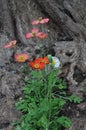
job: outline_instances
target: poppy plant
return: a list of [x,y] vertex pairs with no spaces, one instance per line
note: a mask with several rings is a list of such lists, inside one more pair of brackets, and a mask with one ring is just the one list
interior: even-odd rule
[[39,32],[38,34],[37,32],[37,37],[42,40],[46,38],[48,35],[49,34],[45,34],[41,32]]
[[41,16],[38,20],[34,20],[32,23],[32,25],[36,25],[40,23],[40,24],[44,24],[49,22],[49,18],[44,18],[44,20]]
[[29,55],[25,53],[23,54],[15,54],[15,60],[18,62],[25,62],[29,59]]
[[4,48],[14,48],[17,42],[18,41],[15,40],[11,41],[6,45],[5,44]]
[[39,30],[38,28],[33,28],[35,29],[32,29],[31,33],[27,33],[25,37],[27,38],[31,38],[36,36]]

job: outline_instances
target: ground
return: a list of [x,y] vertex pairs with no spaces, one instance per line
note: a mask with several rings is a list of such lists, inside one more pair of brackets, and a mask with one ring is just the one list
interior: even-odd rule
[[[5,38],[7,37],[3,36],[4,38],[1,39],[0,52],[0,130],[11,130],[13,129],[12,124],[13,121],[20,118],[21,114],[18,110],[16,110],[15,104],[17,100],[18,100],[22,97],[23,93],[22,92],[22,88],[23,88],[25,84],[23,78],[24,80],[25,75],[22,74],[22,72],[23,64],[16,63],[15,61],[11,61],[12,51],[13,50],[7,49],[9,50],[4,49],[3,46],[5,44],[3,39],[7,39]],[[80,95],[84,98],[84,101],[82,103],[78,104],[68,104],[64,110],[63,109],[63,113],[70,117],[71,118],[73,122],[73,126],[70,128],[65,130],[86,130],[86,101],[85,97],[86,97],[85,93],[83,91],[83,86],[80,85],[80,86],[72,88],[72,90],[70,89],[73,93],[75,91],[79,93],[80,91]],[[22,48],[17,47],[19,53],[20,51],[21,53]],[[81,72],[80,74],[79,71],[75,73],[81,76]],[[23,51],[28,49],[26,48],[24,48]],[[80,80],[80,78],[77,79]]]

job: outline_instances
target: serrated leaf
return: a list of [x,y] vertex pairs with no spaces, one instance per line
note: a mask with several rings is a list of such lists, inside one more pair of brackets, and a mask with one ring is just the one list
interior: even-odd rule
[[70,96],[69,99],[70,102],[78,103],[82,102],[83,99],[80,97],[74,94]]
[[48,121],[48,120],[46,116],[44,115],[39,119],[38,124],[40,126],[41,126],[46,130],[48,130],[48,124],[49,126]]
[[65,87],[61,84],[60,84],[58,85],[57,86],[58,89],[63,89]]
[[39,109],[40,113],[47,112],[51,109],[50,107],[50,103],[48,99],[46,98],[42,100],[41,100]]
[[65,104],[66,102],[64,99],[60,98],[56,98],[52,100],[52,109],[55,110],[61,110]]
[[60,116],[62,117],[58,117],[57,122],[66,128],[69,128],[72,124],[71,120],[69,118],[65,116]]
[[37,70],[33,71],[32,71],[30,75],[31,75],[32,78],[33,76],[34,80],[36,78],[40,78],[40,74],[42,76],[39,71],[35,71]]

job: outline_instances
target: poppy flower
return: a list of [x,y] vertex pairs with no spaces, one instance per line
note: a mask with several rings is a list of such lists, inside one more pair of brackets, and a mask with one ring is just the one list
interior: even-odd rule
[[41,62],[46,63],[44,64],[49,64],[50,63],[48,57],[47,56],[43,58],[42,58]]
[[25,53],[23,54],[15,54],[15,60],[18,62],[25,62],[29,59],[29,55]]
[[38,20],[34,20],[32,23],[32,25],[36,25],[40,23],[40,24],[44,24],[49,22],[49,18],[44,18],[44,20],[41,16]]
[[48,57],[47,56],[43,58],[39,58],[35,59],[35,62],[40,63],[49,64],[50,63]]
[[18,41],[15,40],[11,41],[6,45],[5,44],[4,48],[14,48],[17,42]]
[[43,58],[40,57],[40,58],[35,59],[35,60],[33,61],[38,63],[42,62]]
[[34,69],[41,70],[45,68],[45,64],[43,62],[39,62],[35,61],[34,62],[30,62],[30,66]]
[[39,30],[38,28],[33,28],[35,29],[32,29],[31,33],[27,33],[25,37],[27,38],[31,38],[36,36]]
[[55,68],[59,68],[60,64],[60,60],[56,57],[53,57],[52,55],[52,64],[54,67]]
[[45,34],[41,32],[39,32],[38,34],[37,32],[37,37],[41,39],[41,40],[45,39],[48,35],[49,34]]

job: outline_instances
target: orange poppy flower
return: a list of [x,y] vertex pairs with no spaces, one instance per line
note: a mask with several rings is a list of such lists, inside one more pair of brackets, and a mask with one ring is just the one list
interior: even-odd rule
[[15,46],[17,42],[18,41],[15,40],[11,41],[6,45],[5,44],[4,48],[11,48],[15,47]]
[[30,66],[34,69],[41,70],[45,68],[45,64],[41,62],[39,62],[33,61],[35,62],[30,62]]
[[46,64],[49,64],[50,63],[48,57],[47,56],[43,58],[42,61],[43,62]]
[[40,57],[40,58],[35,59],[34,63],[35,62],[39,63],[42,62],[43,58]]
[[15,60],[18,62],[25,62],[29,59],[29,55],[25,53],[23,54],[16,54],[15,56]]
[[46,56],[43,58],[37,58],[35,61],[35,62],[40,63],[49,64],[50,63],[48,57]]

